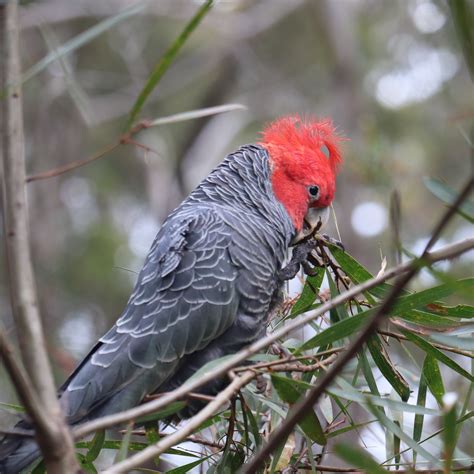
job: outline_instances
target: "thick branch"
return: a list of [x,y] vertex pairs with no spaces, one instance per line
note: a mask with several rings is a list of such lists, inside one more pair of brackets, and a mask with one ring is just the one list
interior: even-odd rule
[[[50,473],[75,472],[79,470],[75,458],[72,439],[64,422],[57,398],[51,370],[45,348],[45,343],[38,308],[29,243],[27,207],[25,188],[25,169],[23,124],[20,73],[18,15],[17,0],[11,0],[0,6],[0,53],[1,69],[0,91],[6,91],[3,104],[3,209],[8,275],[12,308],[18,332],[22,358],[40,405],[30,413],[38,429],[37,438],[44,455],[46,464]],[[43,412],[41,419],[35,419],[39,410]],[[21,395],[25,395],[24,386]]]
[[[253,355],[289,333],[298,329],[335,307],[348,301],[360,294],[394,277],[409,271],[414,263],[421,264],[417,258],[408,262],[387,270],[385,273],[360,284],[339,295],[328,302],[323,304],[313,312],[309,313],[290,322],[244,349],[238,352],[221,364],[195,380],[186,383],[158,399],[120,413],[110,415],[82,424],[74,430],[75,437],[80,438],[97,430],[111,427],[143,416],[161,409],[177,399],[182,398],[202,385],[224,374]],[[423,264],[427,265],[441,260],[451,259],[469,250],[474,248],[474,238],[446,246],[437,251],[429,253],[423,258]]]

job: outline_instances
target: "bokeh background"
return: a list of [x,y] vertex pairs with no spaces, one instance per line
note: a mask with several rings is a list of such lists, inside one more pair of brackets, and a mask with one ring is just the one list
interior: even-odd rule
[[[247,109],[191,121],[155,127],[134,137],[149,150],[128,144],[89,165],[61,176],[28,184],[32,246],[42,313],[58,383],[121,313],[149,246],[163,219],[225,155],[242,144],[255,142],[264,123],[282,114],[293,113],[332,117],[340,132],[349,139],[343,145],[345,161],[339,180],[334,208],[340,235],[348,251],[376,274],[385,256],[390,264],[395,262],[393,235],[390,225],[390,205],[396,192],[401,202],[400,235],[403,246],[418,253],[444,206],[423,185],[423,176],[437,177],[458,190],[467,174],[473,172],[467,136],[474,116],[474,91],[445,1],[415,0],[231,0],[218,2],[186,44],[147,103],[140,118],[153,118],[226,103],[242,103]],[[119,0],[40,0],[21,5],[22,63],[25,71],[68,40],[127,9],[134,9],[100,35],[29,79],[24,86],[24,108],[28,174],[33,174],[89,157],[121,135],[127,115],[155,64],[199,6],[194,0],[158,0],[144,3]],[[3,253],[0,257],[0,317],[14,339]],[[465,220],[455,219],[441,241],[445,243],[473,234]],[[0,401],[11,402],[15,399],[5,374],[0,367]],[[431,284],[431,276],[424,274],[415,285]],[[333,220],[329,233],[337,236]]]

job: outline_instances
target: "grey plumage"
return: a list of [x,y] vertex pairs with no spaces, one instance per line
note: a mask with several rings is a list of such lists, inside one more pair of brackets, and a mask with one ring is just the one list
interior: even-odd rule
[[[147,394],[168,390],[180,385],[202,365],[221,356],[235,352],[263,335],[268,315],[276,301],[280,285],[277,275],[282,267],[290,241],[294,233],[294,227],[284,207],[274,196],[271,184],[268,153],[261,146],[247,145],[227,157],[166,220],[153,243],[124,312],[113,327],[100,340],[60,389],[60,400],[68,423],[74,424],[138,405]],[[18,472],[31,462],[39,453],[34,443],[15,440],[10,437],[0,447],[0,472],[8,474]],[[202,388],[203,393],[216,393],[226,381],[221,380]],[[199,409],[201,405],[192,403],[180,414],[187,417]]]

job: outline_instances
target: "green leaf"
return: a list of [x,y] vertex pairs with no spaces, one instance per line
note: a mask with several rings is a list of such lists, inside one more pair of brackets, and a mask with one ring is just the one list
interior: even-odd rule
[[470,72],[472,80],[474,80],[474,33],[472,30],[472,26],[474,23],[474,8],[472,7],[472,3],[464,0],[448,0],[448,4],[450,8],[452,17],[461,45],[467,66]]
[[452,318],[445,315],[441,316],[433,313],[420,310],[409,310],[400,315],[400,318],[412,323],[437,330],[441,330],[454,329],[466,325],[467,323],[460,321],[459,318]]
[[402,431],[402,430],[396,423],[391,420],[382,412],[376,407],[369,404],[368,407],[368,411],[378,418],[380,423],[388,430],[394,435],[401,439],[403,442],[414,450],[421,456],[432,463],[436,465],[438,464],[438,459],[425,449],[415,442],[412,438]]
[[[358,262],[348,253],[335,246],[330,246],[331,253],[346,274],[354,283],[359,284],[373,278],[373,275]],[[365,293],[370,303],[374,303],[374,301],[370,296],[370,294],[378,298],[383,298],[393,286],[383,283],[369,290]],[[408,294],[408,292],[406,291],[401,294]]]
[[370,455],[360,448],[349,445],[345,443],[342,443],[335,446],[335,451],[338,456],[351,465],[369,474],[385,474],[388,472],[376,462]]
[[86,461],[90,463],[97,459],[103,447],[105,439],[105,430],[98,430],[95,434],[91,442],[91,445],[85,457]]
[[12,410],[18,412],[23,413],[26,411],[24,407],[19,405],[9,403],[1,402],[0,403],[0,408],[2,408],[8,410]]
[[[400,448],[401,440],[395,435],[394,434],[393,441],[393,448],[395,463],[398,464],[400,463]],[[395,424],[399,427],[400,427],[400,422],[398,421],[394,421]]]
[[329,394],[337,396],[344,399],[353,401],[363,406],[370,404],[375,406],[388,408],[393,411],[411,413],[416,413],[435,416],[440,416],[439,411],[420,406],[414,405],[408,403],[368,394],[362,393],[355,389],[342,378],[338,378],[337,381],[341,388],[331,387],[328,391]]
[[226,474],[235,473],[239,471],[240,467],[244,464],[245,460],[245,454],[242,449],[240,445],[238,445],[237,449],[232,451],[230,450],[225,451],[216,467],[215,472],[217,474]]
[[175,469],[167,470],[167,474],[183,474],[198,466],[211,457],[212,456],[208,456],[198,460],[176,468]]
[[359,351],[359,359],[361,364],[362,370],[371,394],[375,396],[380,397],[380,393],[377,386],[374,375],[364,348]]
[[317,268],[317,272],[316,275],[307,277],[303,290],[300,296],[293,306],[291,310],[290,317],[293,318],[298,315],[308,311],[318,296],[325,272],[325,268]]
[[150,122],[148,125],[150,127],[186,121],[232,111],[239,110],[245,110],[247,109],[244,105],[240,104],[226,104],[224,105],[216,106],[198,109],[180,113],[177,113],[169,116],[161,117]]
[[378,420],[373,419],[375,420],[369,420],[369,421],[357,424],[352,424],[343,428],[338,429],[327,433],[327,437],[330,438],[336,437],[342,434],[368,426],[368,425],[378,421]]
[[[422,406],[424,407],[426,403],[427,387],[426,373],[427,369],[426,370],[427,361],[431,356],[427,355],[424,361],[421,375],[418,387],[417,404],[418,406]],[[424,414],[416,414],[415,417],[414,422],[413,437],[414,441],[419,442],[422,434],[424,421]],[[413,464],[415,464],[417,454],[415,450],[413,453]]]
[[92,462],[87,460],[86,456],[80,453],[76,453],[76,455],[79,461],[80,465],[82,469],[81,472],[84,471],[90,474],[96,474],[97,470]]
[[[456,201],[457,197],[457,192],[448,186],[438,179],[426,177],[423,180],[424,184],[432,194],[446,204],[451,205]],[[474,202],[466,200],[459,208],[457,212],[472,223],[474,223]]]
[[253,435],[255,444],[258,448],[261,444],[261,436],[258,425],[257,421],[251,409],[249,409],[245,410],[249,421],[251,431]]
[[[330,310],[330,316],[331,324],[348,318],[349,315],[344,304],[342,304]],[[327,272],[327,278],[332,299],[340,294],[333,279],[330,273],[331,272]]]
[[206,0],[168,49],[160,60],[155,66],[148,79],[144,87],[138,97],[130,112],[126,128],[128,130],[130,129],[138,116],[147,99],[171,65],[179,51],[190,35],[199,24],[211,8],[213,4],[213,0]]
[[[271,376],[272,383],[282,401],[286,402],[291,406],[295,404],[304,394],[307,388],[303,388],[302,384],[295,384],[293,379],[282,376],[273,373]],[[326,445],[327,440],[318,418],[313,410],[311,410],[306,414],[304,419],[299,424],[300,427],[307,436],[320,445]]]
[[[474,338],[470,335],[466,336],[462,336],[433,334],[429,336],[432,340],[443,345],[451,347],[458,349],[469,351],[474,351]],[[474,327],[472,331],[474,333]]]
[[186,402],[182,401],[171,402],[168,406],[155,413],[152,413],[148,415],[145,415],[137,420],[137,424],[142,424],[142,423],[165,419],[181,410],[186,406]]
[[[474,281],[473,277],[446,283],[423,291],[398,298],[391,310],[389,314],[403,315],[405,311],[408,311],[422,307],[434,301],[448,296],[456,291],[462,291],[463,289],[472,287]],[[375,307],[360,313],[355,316],[349,318],[331,325],[331,326],[305,342],[296,350],[295,354],[324,345],[331,344],[358,331],[371,315],[378,309]]]
[[382,342],[378,335],[372,335],[367,341],[368,348],[375,363],[383,375],[398,394],[403,401],[407,401],[410,396],[410,389],[407,382],[394,366],[390,359]]
[[[159,439],[160,439],[158,422],[156,421],[152,421],[154,422],[149,422],[144,424],[145,431],[146,433],[146,437],[149,444],[150,445],[158,443]],[[158,468],[160,458],[159,454],[153,458],[153,461]]]
[[443,422],[444,428],[443,438],[444,444],[444,465],[446,473],[451,472],[452,465],[453,459],[453,454],[456,446],[457,438],[457,430],[456,426],[457,412],[456,403],[452,407],[448,407],[448,410],[445,414]]
[[132,432],[134,426],[134,422],[129,422],[127,426],[127,429],[125,433],[122,438],[119,451],[117,453],[115,460],[116,463],[123,461],[126,457],[129,449],[129,445],[131,440]]
[[474,380],[474,376],[469,373],[453,360],[431,344],[426,340],[419,336],[411,332],[402,329],[402,333],[412,342],[414,343],[428,354],[429,354],[447,366],[472,382]]
[[425,380],[427,385],[437,402],[440,407],[443,405],[442,398],[445,393],[444,385],[438,363],[435,357],[427,353],[423,367],[423,373],[422,375]]
[[474,319],[474,307],[467,305],[459,305],[451,307],[445,306],[437,303],[434,303],[427,305],[426,310],[443,317],[445,316],[455,318]]
[[64,56],[69,54],[78,49],[121,22],[140,12],[145,7],[145,2],[139,2],[117,14],[102,21],[76,36],[48,54],[42,59],[25,72],[22,76],[22,83],[26,82],[42,71],[55,61]]
[[369,310],[352,317],[336,323],[332,325],[307,341],[302,344],[295,352],[295,355],[309,349],[312,349],[316,347],[332,344],[336,341],[349,336],[353,334],[359,330],[372,314],[372,310]]

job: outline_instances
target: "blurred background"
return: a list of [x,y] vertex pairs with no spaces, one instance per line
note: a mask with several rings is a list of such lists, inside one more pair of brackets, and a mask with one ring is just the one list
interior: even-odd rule
[[[142,111],[141,118],[153,118],[226,103],[242,103],[247,109],[180,123],[154,127],[134,137],[144,147],[124,145],[98,161],[61,176],[29,184],[31,235],[42,315],[59,383],[120,314],[150,245],[163,219],[225,155],[240,145],[257,141],[264,123],[288,112],[332,117],[340,132],[349,139],[343,145],[345,163],[339,178],[334,208],[341,239],[349,252],[376,274],[384,257],[395,264],[393,234],[390,228],[390,209],[393,192],[397,192],[401,203],[400,233],[403,246],[419,253],[444,205],[424,187],[423,176],[437,177],[457,190],[472,170],[467,136],[474,116],[474,93],[445,1],[423,0],[221,0],[215,6],[192,35]],[[156,63],[201,4],[192,0],[163,0],[140,3],[122,0],[45,0],[25,3],[21,9],[23,70],[27,72],[47,54],[106,19],[112,19],[106,31],[30,78],[24,85],[24,108],[28,174],[34,174],[86,158],[116,140],[123,130],[130,109]],[[0,273],[0,304],[2,321],[14,338],[5,270]],[[440,243],[457,240],[473,233],[466,221],[456,218]],[[14,401],[14,396],[0,367],[1,402]],[[426,274],[415,283],[420,286],[432,283]],[[338,236],[333,221],[329,233]],[[0,264],[5,268],[3,253]]]

